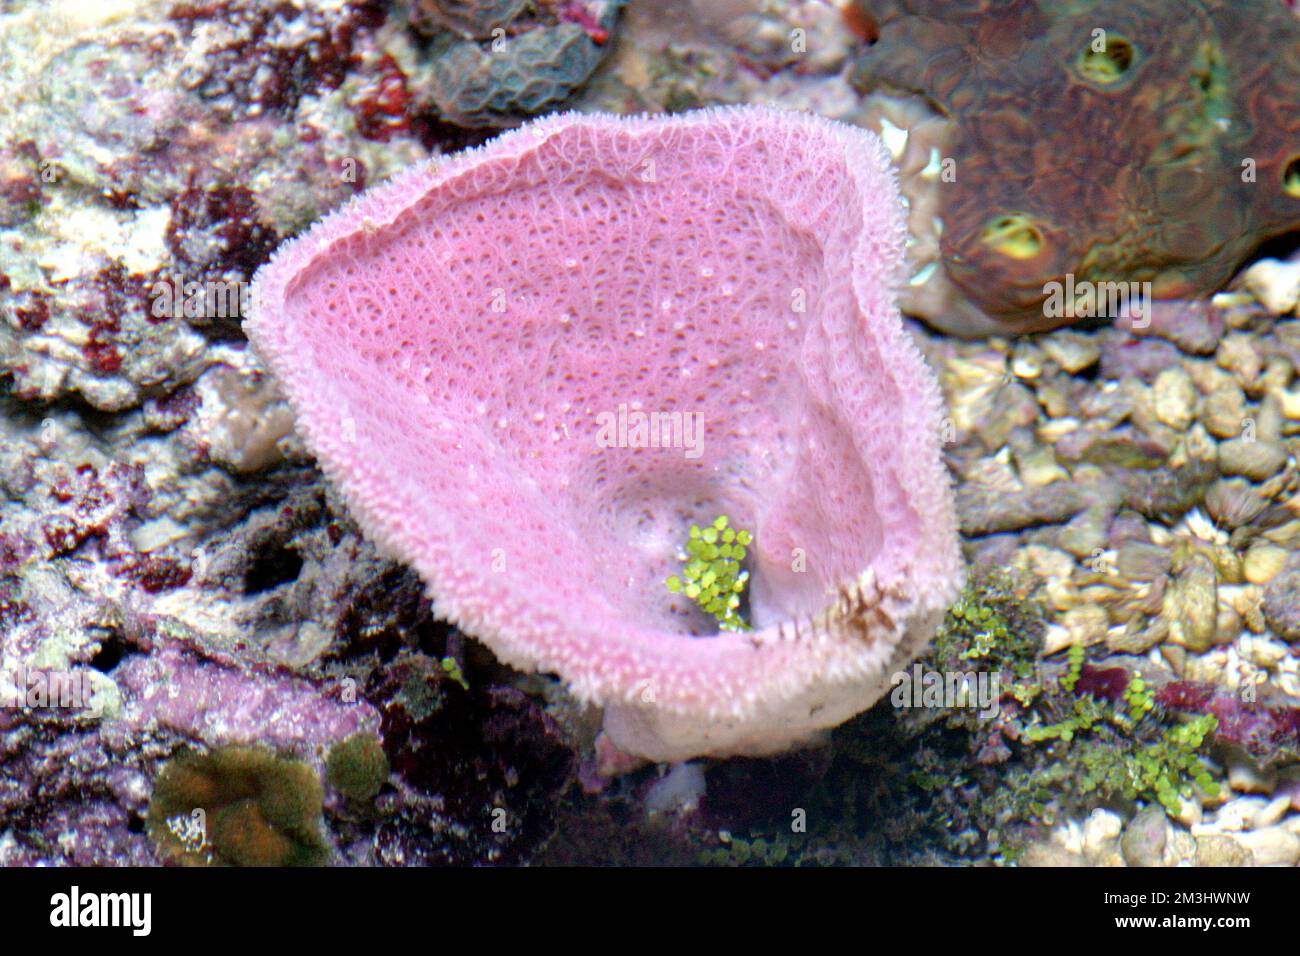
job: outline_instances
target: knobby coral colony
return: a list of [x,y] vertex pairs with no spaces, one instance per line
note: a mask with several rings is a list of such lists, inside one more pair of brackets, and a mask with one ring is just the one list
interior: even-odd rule
[[[547,117],[468,152],[418,165],[367,193],[286,246],[260,272],[247,332],[294,405],[300,430],[370,536],[418,570],[442,612],[514,666],[559,673],[579,698],[604,705],[607,738],[625,753],[656,760],[778,752],[869,707],[932,635],[963,577],[951,491],[939,450],[941,400],[933,377],[901,324],[895,301],[905,234],[893,168],[876,135],[809,115],[742,106],[648,119],[574,114]],[[754,533],[748,559],[749,630],[719,628],[715,613],[664,589],[690,522],[721,514]],[[607,446],[597,431],[606,404],[630,399],[646,410],[698,414],[707,427],[701,448]]]
[[328,851],[322,832],[323,790],[317,770],[308,763],[281,756],[261,747],[235,745],[215,749],[207,754],[184,754],[166,763],[155,783],[145,828],[164,858],[185,865],[227,865],[256,866],[317,865],[323,862]]
[[944,330],[963,335],[1040,330],[1107,310],[1061,311],[1044,308],[1051,291],[1074,281],[1087,290],[1109,283],[1148,283],[1155,298],[1185,298],[1216,291],[1266,239],[1300,229],[1300,20],[1279,0],[1025,0],[991,5],[981,0],[858,0],[874,39],[855,66],[855,85],[872,94],[885,128],[910,128],[912,141],[899,152],[911,212],[913,275],[903,306]]

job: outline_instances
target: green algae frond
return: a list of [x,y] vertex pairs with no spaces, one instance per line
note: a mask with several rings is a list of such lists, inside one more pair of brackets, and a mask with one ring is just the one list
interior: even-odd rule
[[453,656],[446,656],[440,659],[440,665],[442,670],[445,675],[458,684],[466,691],[470,689],[468,681],[465,676],[459,661]]
[[751,532],[730,528],[728,516],[722,515],[707,527],[691,526],[685,551],[681,556],[684,566],[681,576],[674,575],[666,580],[669,592],[684,594],[717,619],[720,629],[739,632],[752,630],[741,614],[742,597],[750,574],[741,567],[753,538]]
[[1016,594],[1016,586],[1010,579],[996,573],[983,572],[974,576],[949,612],[934,641],[931,659],[936,670],[960,670],[974,662],[984,669],[1002,672],[1017,680],[1029,679],[1035,673],[1037,658],[1042,646],[1043,623],[1039,609],[1028,605]]
[[[1086,694],[1075,696],[1071,713],[1064,719],[1051,724],[1035,723],[1025,728],[1024,739],[1031,744],[1050,744],[1067,749],[1054,754],[1057,759],[1072,766],[1073,790],[1080,795],[1096,794],[1103,799],[1155,800],[1172,816],[1179,812],[1182,800],[1194,798],[1198,789],[1209,797],[1217,795],[1219,787],[1200,758],[1201,748],[1213,735],[1219,723],[1213,715],[1182,717],[1172,713],[1161,715],[1157,711],[1154,693],[1140,674],[1131,674],[1121,704],[1113,704]],[[1068,670],[1058,683],[1062,690],[1073,695],[1081,673],[1084,657],[1083,649],[1078,644],[1070,648]]]

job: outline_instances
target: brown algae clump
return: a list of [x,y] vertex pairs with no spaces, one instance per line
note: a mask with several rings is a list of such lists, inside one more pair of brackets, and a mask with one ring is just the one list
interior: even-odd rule
[[334,745],[329,752],[327,759],[328,778],[331,785],[350,800],[367,803],[376,796],[387,779],[390,766],[379,739],[374,734],[358,733]]
[[323,790],[317,771],[302,761],[279,756],[264,747],[235,745],[219,748],[207,754],[184,754],[168,762],[157,778],[146,821],[146,831],[163,858],[182,865],[285,866],[310,866],[323,864],[328,850],[322,834]]

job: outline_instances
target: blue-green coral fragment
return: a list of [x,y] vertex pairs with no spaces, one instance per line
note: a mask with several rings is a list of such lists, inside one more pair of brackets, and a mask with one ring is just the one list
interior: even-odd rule
[[685,551],[680,556],[685,565],[681,576],[670,576],[665,584],[670,592],[684,594],[717,619],[721,630],[741,632],[751,630],[740,611],[745,586],[749,578],[749,572],[741,569],[747,554],[747,547],[753,541],[751,532],[729,528],[729,516],[721,515],[708,527],[691,526]]

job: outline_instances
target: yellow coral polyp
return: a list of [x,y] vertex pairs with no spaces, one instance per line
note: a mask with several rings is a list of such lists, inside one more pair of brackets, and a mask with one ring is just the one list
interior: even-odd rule
[[1284,168],[1283,177],[1283,191],[1288,195],[1300,199],[1300,154],[1290,160]]
[[1102,85],[1111,85],[1121,80],[1129,70],[1133,63],[1136,55],[1133,46],[1127,39],[1117,36],[1107,36],[1102,49],[1098,51],[1091,43],[1081,55],[1078,65],[1079,72],[1086,80]]
[[981,241],[1001,254],[1016,260],[1027,260],[1037,257],[1044,246],[1044,238],[1041,232],[1028,217],[1017,214],[998,217],[987,225],[981,235]]

